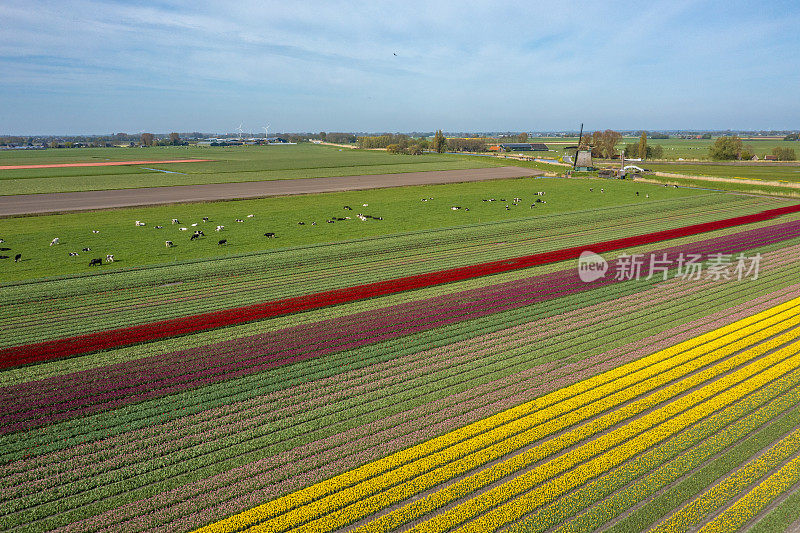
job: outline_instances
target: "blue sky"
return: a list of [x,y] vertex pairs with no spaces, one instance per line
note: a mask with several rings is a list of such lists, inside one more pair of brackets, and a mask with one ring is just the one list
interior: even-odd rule
[[245,131],[258,131],[269,122],[271,131],[529,131],[577,128],[584,121],[588,129],[800,129],[800,5],[796,2],[691,1],[615,2],[472,2],[464,1],[344,2],[248,1],[126,2],[4,0],[0,5],[0,134],[77,134],[81,133],[199,131],[232,132],[241,122]]

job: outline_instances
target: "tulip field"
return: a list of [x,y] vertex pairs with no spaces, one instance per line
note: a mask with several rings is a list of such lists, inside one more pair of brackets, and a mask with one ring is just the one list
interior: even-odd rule
[[[381,237],[87,275],[22,281],[0,286],[0,531],[384,532],[586,532],[785,531],[800,521],[800,207],[787,199],[700,193],[679,200],[609,207]],[[606,273],[587,282],[578,259],[581,249],[602,254]]]

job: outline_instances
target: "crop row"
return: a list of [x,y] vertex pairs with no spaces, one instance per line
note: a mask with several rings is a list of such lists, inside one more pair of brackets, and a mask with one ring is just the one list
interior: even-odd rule
[[800,390],[796,387],[800,379],[800,371],[796,370],[715,414],[653,449],[616,468],[543,508],[532,511],[510,529],[511,533],[537,533],[555,526],[558,533],[586,533],[602,526],[662,488],[697,468],[711,457],[728,453],[734,445],[747,445],[769,439],[800,422]]
[[653,532],[665,533],[685,530],[692,526],[700,524],[707,515],[721,507],[725,503],[772,470],[776,464],[782,463],[800,450],[800,429],[791,433],[770,448],[747,463],[710,488],[701,495],[652,528]]
[[531,509],[552,501],[564,493],[581,485],[695,423],[800,366],[800,356],[794,355],[798,347],[792,346],[780,350],[748,366],[723,377],[700,389],[596,440],[516,477],[497,487],[440,514],[413,529],[417,531],[440,531],[468,522],[461,531],[491,531],[517,520]]
[[[790,304],[742,321],[719,331],[704,335],[600,375],[564,388],[480,422],[375,462],[304,490],[294,493],[231,519],[241,525],[243,519],[249,523],[258,523],[272,516],[280,517],[285,513],[287,523],[296,525],[306,522],[316,514],[320,514],[319,501],[328,501],[337,508],[347,503],[340,491],[349,489],[355,502],[365,497],[364,489],[357,483],[366,483],[365,487],[374,486],[377,479],[392,486],[400,478],[393,469],[405,465],[411,478],[427,470],[410,474],[428,461],[435,461],[433,454],[450,446],[473,439],[480,443],[485,432],[525,417],[532,417],[531,422],[540,424],[549,419],[564,415],[589,402],[599,400],[615,391],[624,390],[675,365],[698,356],[689,351],[708,342],[719,348],[730,342],[730,337],[739,338],[754,329],[759,330],[759,320],[774,320],[786,309],[792,309]],[[227,521],[216,526],[214,530],[225,530]],[[595,411],[589,408],[584,416],[591,416]],[[493,444],[489,436],[489,441],[477,449]],[[314,503],[308,509],[299,506]]]
[[[13,366],[149,340],[244,322],[371,297],[527,267],[567,259],[578,255],[584,248],[578,247],[520,258],[466,267],[361,286],[230,310],[213,312],[180,319],[165,320],[157,323],[131,327],[71,338],[0,350],[0,366]],[[665,238],[689,235],[704,231],[711,227],[725,227],[775,216],[775,211],[782,213],[784,209],[734,219],[659,232],[594,244],[593,248],[599,252],[654,242]],[[764,240],[760,244],[788,239],[800,230],[795,223],[788,223],[763,230],[753,230],[739,234],[743,241],[754,234],[762,238],[768,234],[773,240]],[[730,245],[730,239],[717,238],[725,243],[710,250],[728,253],[745,249],[741,243]],[[687,245],[675,247],[667,251],[698,250]],[[569,276],[576,279],[575,286],[580,288],[575,271],[569,271]],[[584,284],[581,291],[591,287]]]
[[[381,254],[378,259],[357,262],[352,260],[346,265],[333,267],[324,265],[295,267],[283,274],[276,269],[272,259],[262,259],[260,273],[247,277],[230,271],[210,282],[190,276],[180,279],[185,282],[178,286],[148,288],[136,291],[93,291],[82,300],[75,297],[53,299],[55,294],[49,291],[42,295],[42,304],[37,307],[31,303],[3,306],[7,313],[14,312],[4,321],[9,325],[3,343],[18,344],[27,342],[35,336],[62,337],[99,329],[108,329],[125,325],[195,313],[199,310],[220,309],[250,304],[267,299],[290,297],[311,290],[327,290],[345,287],[361,282],[406,274],[412,269],[407,258],[395,259]],[[460,251],[447,258],[427,247],[418,259],[421,269],[415,268],[410,271],[429,272],[434,269],[462,265],[466,262],[478,262],[504,256],[539,251],[495,244],[504,237],[498,237],[485,244],[485,252],[477,255]],[[661,223],[643,224],[640,220],[638,229],[663,228]],[[610,235],[623,235],[631,231],[613,230]],[[14,325],[13,316],[22,317],[23,322]],[[161,286],[166,280],[159,279],[154,282]],[[60,314],[55,311],[63,306]],[[46,319],[47,327],[41,327]]]
[[[62,487],[62,490],[67,490],[68,488],[69,487],[66,486]],[[64,505],[67,505],[65,504],[67,503],[62,501],[61,504],[62,509]],[[191,466],[190,464],[189,466]]]
[[[240,416],[237,412],[232,422],[225,422],[225,418],[220,418],[216,416],[211,417],[207,422],[212,426],[208,429],[213,431],[213,433],[218,435],[226,426],[226,424],[230,424],[230,431],[234,431],[242,428],[241,423],[237,421]],[[97,468],[101,468],[103,464],[102,461],[98,462],[100,458],[89,455],[81,458],[73,457],[62,457],[60,461],[69,461],[70,464],[75,465],[76,460],[84,460],[97,465]],[[258,411],[252,412],[253,406],[241,405],[240,409],[247,409],[248,413],[252,413],[253,417],[248,417],[247,424],[263,424],[264,418],[260,416],[256,416]],[[202,431],[202,428],[195,429],[196,424],[192,424],[191,431],[183,431],[190,435],[195,431]],[[146,453],[152,453],[153,449],[152,445],[145,445],[143,449]],[[115,447],[113,457],[118,460],[120,457],[116,455],[124,451]],[[178,438],[179,435],[170,432],[170,438]],[[36,470],[27,470],[28,475],[32,475]],[[292,410],[287,413],[284,413],[283,416],[291,416]],[[297,392],[304,397],[306,394],[302,390]],[[205,432],[204,441],[209,438],[209,434]],[[320,400],[325,400],[328,395],[323,395]],[[331,414],[331,411],[326,409],[325,414]],[[348,383],[344,383],[342,387],[347,387]],[[270,400],[270,404],[274,405],[274,400]],[[171,441],[167,440],[168,444],[173,445]],[[283,401],[291,402],[291,398]],[[365,379],[369,382],[369,375]],[[9,482],[13,484],[13,477]],[[357,390],[354,392],[358,393],[361,392]],[[80,453],[85,454],[85,450]],[[182,444],[179,442],[174,445]],[[214,424],[220,424],[215,427]],[[307,402],[305,407],[308,408]],[[157,449],[161,449],[160,445]],[[129,455],[125,452],[125,456]],[[374,377],[377,379],[377,375]],[[75,475],[80,475],[76,473]]]

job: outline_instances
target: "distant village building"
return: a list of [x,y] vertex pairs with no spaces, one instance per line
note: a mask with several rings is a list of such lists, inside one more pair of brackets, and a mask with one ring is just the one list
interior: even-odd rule
[[548,147],[543,143],[503,143],[489,147],[489,151],[549,151]]

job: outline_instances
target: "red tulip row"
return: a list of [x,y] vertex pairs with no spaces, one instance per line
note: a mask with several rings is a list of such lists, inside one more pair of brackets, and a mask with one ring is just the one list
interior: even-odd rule
[[574,259],[587,249],[600,253],[698,234],[771,219],[786,214],[800,212],[800,204],[747,215],[596,243],[589,246],[572,247],[510,259],[433,272],[290,298],[237,308],[166,320],[148,324],[104,331],[91,334],[8,348],[0,350],[0,369],[35,363],[202,331],[365,299],[551,263]]

